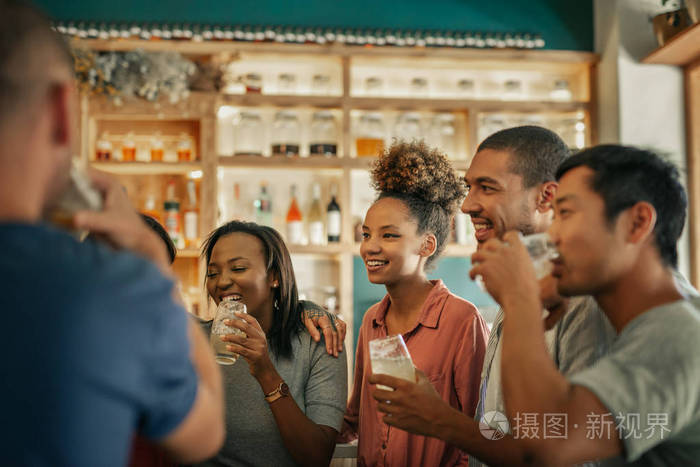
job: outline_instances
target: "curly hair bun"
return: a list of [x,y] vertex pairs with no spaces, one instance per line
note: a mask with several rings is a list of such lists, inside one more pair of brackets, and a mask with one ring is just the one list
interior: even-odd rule
[[429,147],[423,140],[410,142],[398,141],[391,145],[373,164],[371,171],[372,187],[381,194],[390,193],[399,193],[416,197],[440,206],[449,213],[454,213],[466,195],[466,188],[464,182],[458,176],[445,155],[437,149]]

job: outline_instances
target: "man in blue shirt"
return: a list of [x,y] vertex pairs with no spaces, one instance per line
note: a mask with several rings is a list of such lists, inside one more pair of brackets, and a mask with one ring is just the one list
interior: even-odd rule
[[103,194],[103,211],[77,213],[73,220],[77,228],[91,230],[106,239],[113,249],[94,242],[79,243],[70,235],[41,221],[68,185],[70,161],[73,152],[76,90],[72,78],[71,58],[62,39],[52,32],[46,19],[26,5],[0,0],[0,246],[0,304],[5,332],[0,342],[3,357],[1,391],[3,421],[0,436],[0,464],[9,465],[124,466],[136,430],[160,444],[176,461],[189,462],[205,459],[218,451],[224,437],[222,380],[203,334],[174,299],[167,254],[161,240],[140,220],[120,186],[111,177],[92,173],[94,186]]

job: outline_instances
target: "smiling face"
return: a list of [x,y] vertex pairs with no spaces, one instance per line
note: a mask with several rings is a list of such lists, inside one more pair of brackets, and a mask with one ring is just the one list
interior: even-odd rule
[[207,277],[206,284],[208,293],[218,305],[222,299],[229,296],[244,303],[247,307],[248,313],[257,318],[263,315],[264,311],[271,310],[274,302],[274,292],[273,285],[275,281],[271,273],[267,273],[262,241],[256,237],[247,233],[235,232],[219,238],[212,250],[211,257],[207,267]]
[[589,187],[589,179],[594,173],[589,167],[581,166],[566,172],[561,179],[555,202],[555,218],[548,232],[559,251],[559,256],[554,262],[553,275],[558,281],[559,294],[570,296],[579,295],[596,295],[604,292],[614,281],[627,262],[624,229],[620,228],[621,216],[610,226],[605,216],[605,207],[603,199]]
[[479,246],[491,238],[501,238],[509,230],[517,230],[527,235],[535,232],[535,223],[536,201],[539,187],[523,188],[523,177],[511,171],[511,156],[508,151],[483,149],[475,155],[465,177],[468,193],[461,210],[470,215],[475,229],[475,236]]
[[410,214],[408,207],[398,199],[387,197],[377,201],[371,206],[366,215],[363,227],[363,238],[360,248],[360,254],[365,264],[370,282],[377,284],[390,285],[412,275],[421,274],[425,260],[420,254],[424,236],[417,233],[418,223]]

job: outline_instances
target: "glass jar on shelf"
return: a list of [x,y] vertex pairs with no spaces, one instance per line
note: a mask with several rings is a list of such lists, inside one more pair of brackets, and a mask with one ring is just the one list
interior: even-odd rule
[[451,158],[456,158],[456,152],[455,117],[452,113],[441,113],[436,115],[432,118],[428,134],[429,138],[430,144],[445,153]]
[[299,156],[300,146],[300,139],[301,127],[296,112],[287,110],[280,110],[275,116],[272,127],[271,145],[272,145],[271,151],[273,156],[281,155],[282,156],[294,157]]
[[578,150],[584,148],[586,138],[585,131],[586,127],[582,117],[569,115],[557,116],[551,124],[553,131],[557,133],[571,149]]
[[110,161],[112,157],[112,151],[113,149],[111,141],[109,139],[109,132],[104,132],[96,142],[96,151],[95,156],[97,161]]
[[330,77],[326,74],[315,74],[312,78],[311,89],[312,93],[318,95],[326,95],[330,94]]
[[297,84],[296,75],[289,73],[280,73],[278,76],[278,94],[285,95],[291,95],[297,93]]
[[505,81],[503,85],[503,91],[502,98],[505,100],[520,100],[524,98],[523,85],[521,81],[516,79],[511,79]]
[[337,152],[338,130],[335,119],[331,111],[318,111],[313,114],[310,130],[310,155],[337,156]]
[[177,154],[179,162],[188,162],[192,160],[192,142],[190,136],[185,133],[181,133],[178,139],[177,146]]
[[151,139],[150,148],[151,162],[162,162],[164,153],[164,143],[160,132],[156,132]]
[[572,100],[572,93],[570,88],[569,81],[565,79],[558,79],[554,81],[553,87],[549,94],[550,99],[556,101],[562,101],[566,102]]
[[245,88],[245,92],[251,94],[260,94],[262,91],[262,76],[257,73],[249,73],[244,75],[242,79]]
[[366,95],[371,96],[381,96],[383,91],[383,81],[380,77],[372,76],[365,79],[365,91]]
[[409,87],[411,97],[416,97],[420,98],[427,97],[428,93],[428,82],[426,78],[420,77],[416,77],[411,80],[410,85],[410,89]]
[[382,115],[379,113],[370,112],[362,115],[359,121],[356,142],[357,157],[376,157],[384,151],[384,142],[385,130]]
[[458,95],[461,97],[474,97],[475,93],[475,84],[473,79],[465,78],[458,80],[457,85]]
[[419,140],[423,138],[423,132],[421,127],[420,114],[413,112],[406,112],[398,115],[396,123],[394,127],[393,136],[399,140],[403,140],[409,142],[413,140]]
[[262,156],[264,145],[264,127],[260,116],[257,112],[247,111],[242,111],[234,121],[233,128],[233,133],[234,155],[237,156],[245,155],[250,156]]
[[489,114],[481,117],[480,119],[478,131],[478,140],[483,141],[487,137],[496,132],[506,128],[508,125],[507,119],[504,115],[496,114]]
[[134,134],[130,131],[125,137],[122,142],[121,153],[122,151],[122,162],[131,162],[135,161],[136,151],[136,145],[134,139]]

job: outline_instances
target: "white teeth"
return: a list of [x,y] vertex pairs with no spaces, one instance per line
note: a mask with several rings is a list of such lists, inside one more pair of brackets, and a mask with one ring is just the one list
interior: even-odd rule
[[379,266],[383,265],[387,263],[386,261],[373,260],[369,260],[365,263],[369,266]]
[[476,231],[484,230],[490,228],[490,224],[484,224],[480,223],[478,224],[473,224]]

